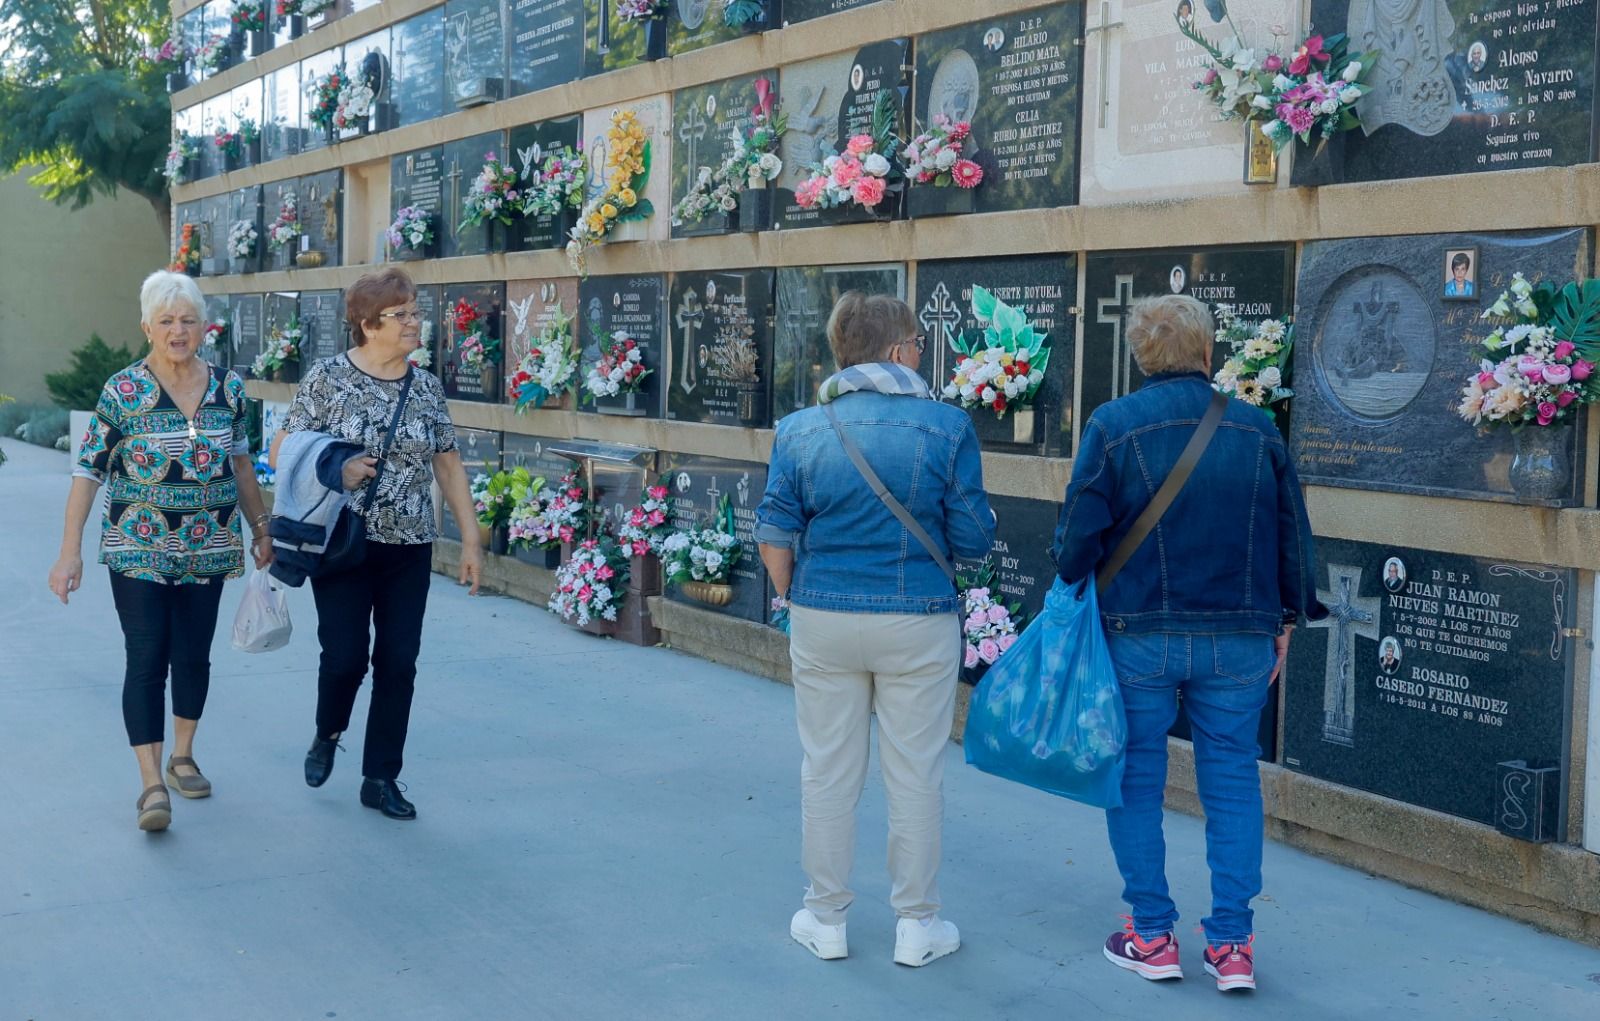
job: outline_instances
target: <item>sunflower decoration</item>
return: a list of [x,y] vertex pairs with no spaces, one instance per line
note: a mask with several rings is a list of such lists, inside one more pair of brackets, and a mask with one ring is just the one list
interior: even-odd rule
[[585,256],[589,248],[602,243],[619,223],[645,219],[653,214],[653,204],[642,196],[649,176],[651,161],[651,144],[647,133],[633,110],[618,110],[613,113],[611,126],[607,133],[607,155],[603,169],[603,182],[598,192],[585,204],[571,233],[566,251],[579,274],[587,275]]

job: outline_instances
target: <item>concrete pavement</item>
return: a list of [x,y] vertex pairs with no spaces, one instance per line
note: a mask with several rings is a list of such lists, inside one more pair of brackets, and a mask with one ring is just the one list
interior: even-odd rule
[[309,590],[292,593],[297,633],[287,649],[259,657],[233,652],[227,634],[242,585],[228,586],[215,648],[211,697],[195,754],[217,791],[209,801],[175,801],[172,830],[151,836],[134,828],[138,776],[120,723],[121,641],[103,567],[89,566],[84,587],[65,608],[45,590],[67,484],[66,456],[8,440],[0,480],[0,746],[9,769],[0,834],[0,1019],[365,1019],[1238,1018],[1600,1018],[1600,952],[1269,843],[1265,894],[1256,908],[1261,988],[1253,997],[1224,997],[1201,972],[1197,920],[1208,908],[1202,821],[1173,815],[1166,826],[1188,978],[1183,983],[1149,984],[1102,961],[1099,946],[1123,910],[1100,813],[978,774],[952,745],[946,787],[944,915],[962,926],[964,949],[919,971],[893,966],[882,791],[875,769],[862,805],[850,959],[821,963],[788,939],[787,924],[804,887],[798,864],[798,749],[789,688],[662,649],[643,650],[577,633],[535,607],[497,597],[470,598],[445,578],[434,580],[404,778],[421,818],[401,825],[359,806],[359,726],[324,789],[305,788],[300,763],[311,736],[317,649]]

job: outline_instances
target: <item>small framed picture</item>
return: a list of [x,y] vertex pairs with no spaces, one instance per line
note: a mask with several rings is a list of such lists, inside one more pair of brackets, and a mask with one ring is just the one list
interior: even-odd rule
[[1444,280],[1442,296],[1445,301],[1470,301],[1477,300],[1476,285],[1479,268],[1479,250],[1475,247],[1447,249],[1444,258]]
[[1400,671],[1402,656],[1401,647],[1397,638],[1393,636],[1387,636],[1382,641],[1380,645],[1379,665],[1383,673],[1392,676]]

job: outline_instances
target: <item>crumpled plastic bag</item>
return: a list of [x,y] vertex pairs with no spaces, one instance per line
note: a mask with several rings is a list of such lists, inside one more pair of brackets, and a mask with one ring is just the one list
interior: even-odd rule
[[254,570],[246,581],[244,593],[234,620],[232,635],[233,649],[249,653],[260,653],[273,651],[287,645],[292,633],[292,627],[286,589],[278,585],[266,570]]

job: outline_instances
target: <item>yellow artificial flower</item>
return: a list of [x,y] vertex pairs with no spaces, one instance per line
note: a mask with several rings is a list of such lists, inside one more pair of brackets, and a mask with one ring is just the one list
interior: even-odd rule
[[618,198],[623,206],[630,208],[637,204],[637,195],[631,188],[625,187],[619,191]]
[[631,126],[628,133],[631,139],[635,141],[642,141],[645,137],[645,133],[642,128],[636,124]]
[[619,215],[619,211],[617,207],[608,201],[601,208],[600,212],[603,217],[608,220],[614,219]]
[[1002,355],[1000,359],[1000,364],[1003,366],[1010,366],[1014,361],[1014,357],[1008,353]]
[[592,235],[600,235],[604,233],[606,225],[604,219],[597,214],[590,216],[587,226],[589,231]]

